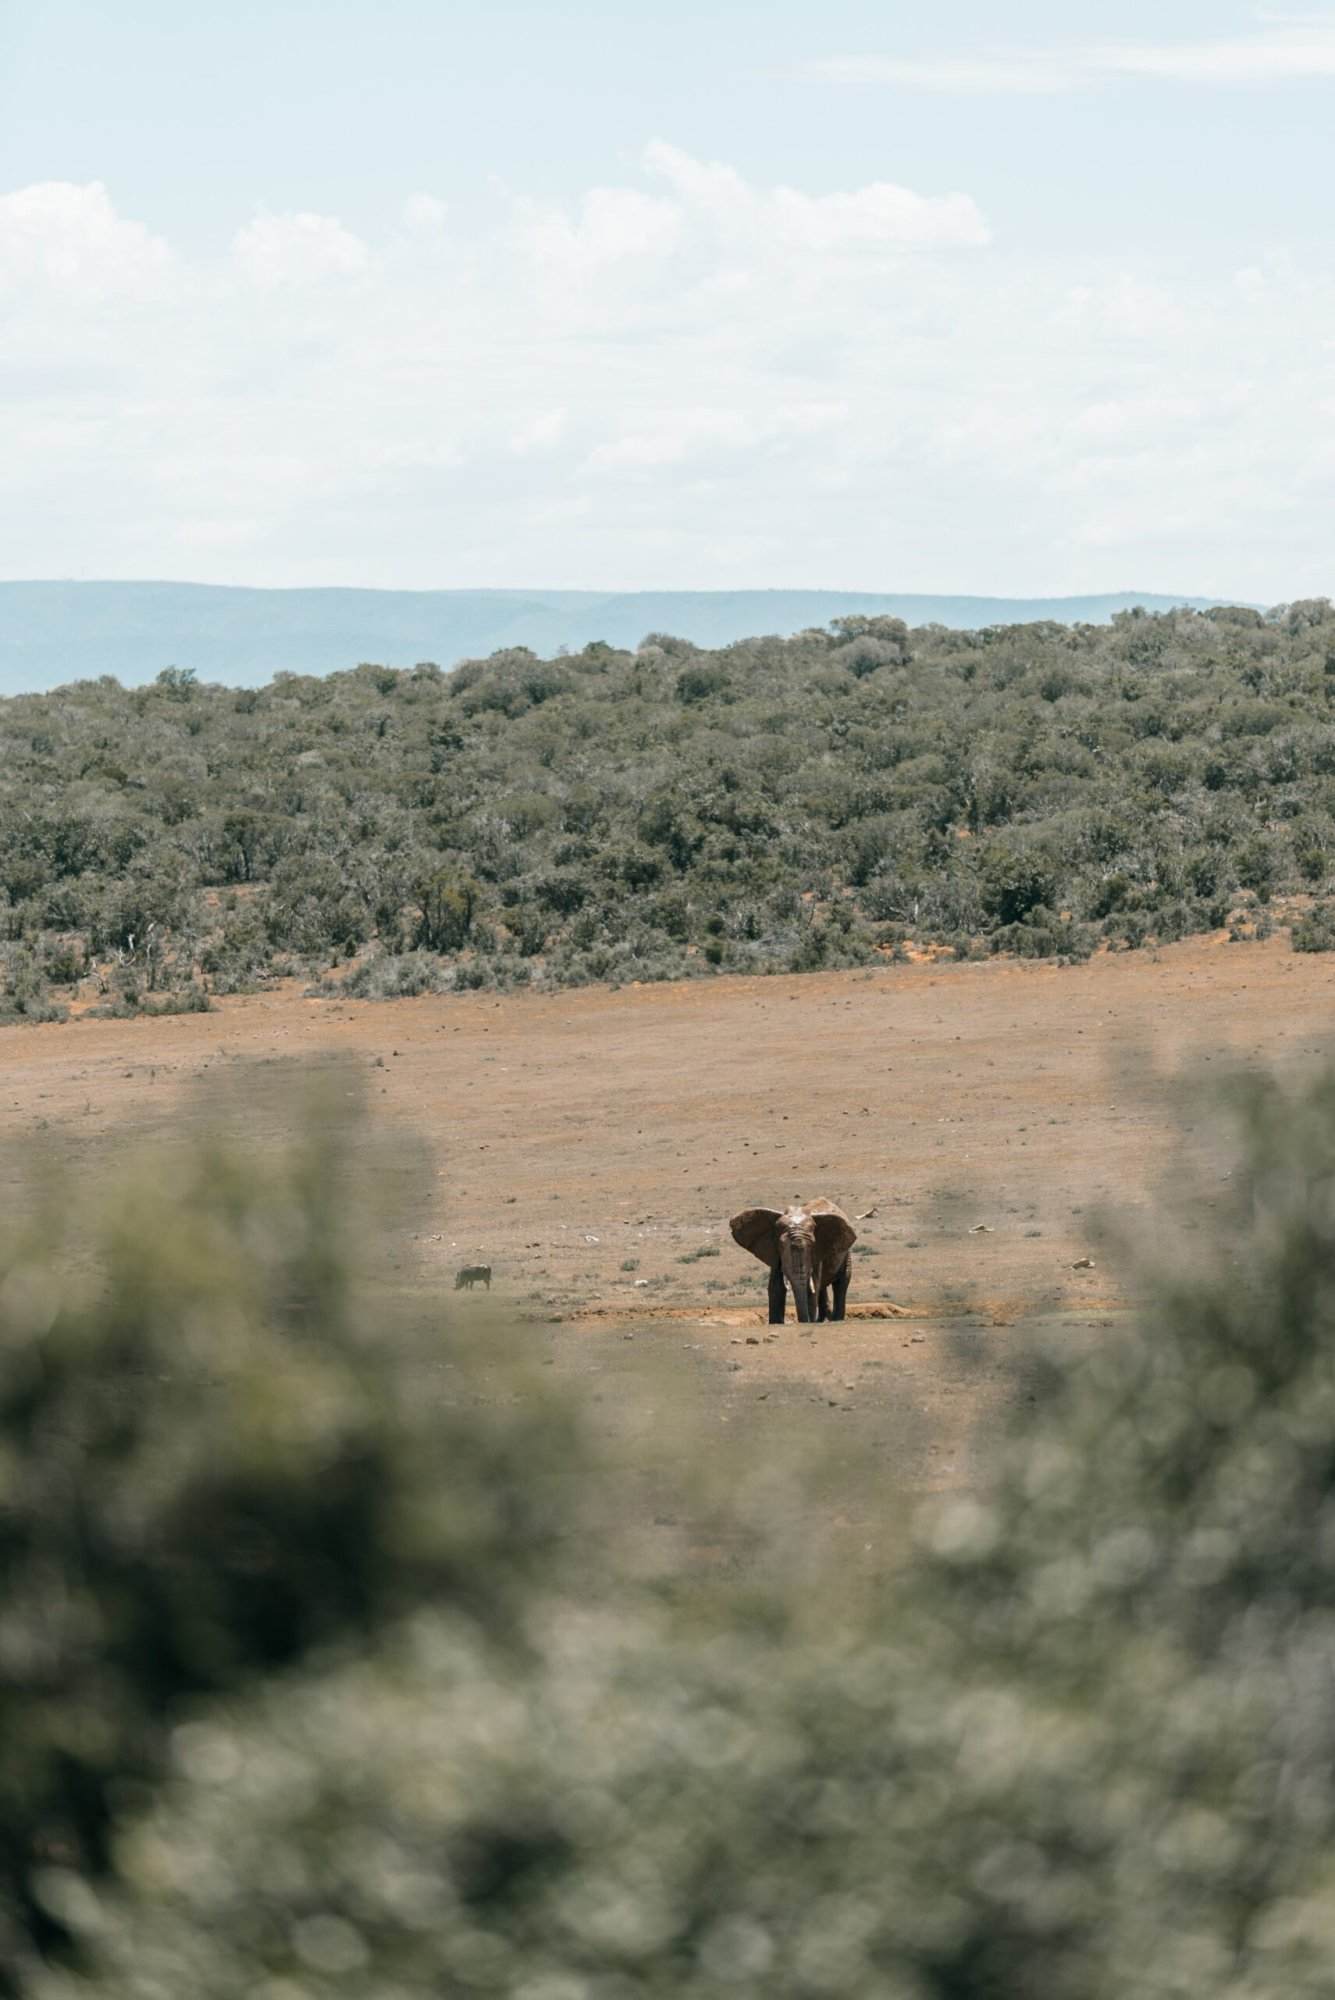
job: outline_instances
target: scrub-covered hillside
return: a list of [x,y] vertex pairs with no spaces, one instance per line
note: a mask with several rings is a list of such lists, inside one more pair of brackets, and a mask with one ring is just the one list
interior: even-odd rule
[[1220,926],[1240,903],[1300,891],[1319,899],[1294,941],[1324,942],[1323,895],[1335,854],[1335,609],[1317,599],[1264,616],[1245,608],[1120,617],[1110,626],[1021,625],[966,632],[856,616],[787,640],[762,637],[711,652],[656,634],[631,653],[600,645],[545,661],[519,648],[444,672],[367,666],[325,678],[280,676],[261,690],[207,686],[174,669],[132,692],[107,679],[0,702],[0,1012],[42,1016],[84,978],[108,1006],[188,1004],[286,970],[317,978],[353,958],[352,991],[389,992],[452,984],[569,983],[861,963],[909,941],[966,952],[1084,955],[1101,940],[1128,947]]

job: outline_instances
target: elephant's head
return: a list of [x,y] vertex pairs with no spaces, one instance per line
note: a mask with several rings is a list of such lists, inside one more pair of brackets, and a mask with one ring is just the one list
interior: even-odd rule
[[779,1266],[792,1291],[799,1321],[810,1322],[816,1317],[816,1303],[823,1286],[840,1270],[857,1235],[845,1215],[824,1197],[807,1204],[795,1204],[783,1212],[765,1208],[746,1209],[730,1221],[731,1232],[738,1244],[772,1269]]

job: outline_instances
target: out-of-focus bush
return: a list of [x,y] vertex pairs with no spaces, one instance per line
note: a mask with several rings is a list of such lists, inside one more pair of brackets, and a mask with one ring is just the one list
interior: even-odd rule
[[[104,1885],[65,1861],[40,1863],[33,1895],[88,1944],[100,1996],[395,2000],[458,1992],[565,1996],[846,1995],[933,2000],[1015,1995],[1263,2000],[1329,1991],[1335,1879],[1335,1071],[1294,1086],[1238,1081],[1222,1104],[1216,1145],[1176,1172],[1178,1220],[1122,1245],[1145,1306],[1082,1360],[1054,1352],[987,1483],[922,1505],[909,1558],[881,1591],[846,1595],[811,1570],[809,1547],[774,1546],[728,1602],[679,1578],[639,1580],[622,1547],[632,1522],[601,1526],[605,1589],[576,1589],[558,1548],[534,1569],[530,1463],[503,1441],[413,1473],[433,1422],[392,1394],[394,1339],[335,1278],[322,1227],[295,1260],[310,1307],[290,1321],[286,1275],[237,1317],[239,1348],[283,1380],[313,1349],[336,1373],[317,1410],[390,1410],[365,1433],[404,1439],[376,1468],[398,1497],[350,1547],[378,1546],[392,1584],[358,1583],[361,1621],[338,1610],[354,1586],[338,1575],[313,1592],[339,1645],[245,1649],[209,1608],[239,1602],[225,1555],[233,1530],[165,1543],[165,1597],[207,1608],[162,1784],[111,1789]],[[247,1215],[261,1245],[288,1235],[252,1211],[227,1174],[182,1200],[193,1247],[183,1260],[141,1248],[142,1211],[114,1237],[95,1341],[79,1348],[103,1410],[129,1328],[163,1324],[162,1297],[191,1300],[205,1268],[215,1357],[233,1313],[208,1217]],[[112,1588],[56,1591],[73,1519],[66,1493],[90,1484],[62,1422],[29,1593],[61,1622]],[[126,1705],[156,1730],[153,1655],[106,1650],[100,1673],[119,1701],[84,1704],[76,1675],[43,1708],[76,1744]],[[300,1526],[323,1489],[289,1415],[270,1523],[295,1517],[281,1575],[320,1575],[335,1546]],[[270,1402],[238,1400],[232,1366],[195,1415],[219,1476],[269,1447]],[[166,1471],[108,1481],[107,1520],[176,1519]],[[401,1503],[413,1521],[461,1520],[442,1581],[398,1522]],[[718,1478],[717,1430],[681,1441],[686,1480]],[[486,1614],[493,1585],[522,1592],[522,1647]],[[64,1971],[30,1969],[37,2000],[88,1991]],[[36,1480],[9,1398],[10,1478]],[[42,1302],[54,1280],[41,1262],[13,1294]],[[313,1425],[335,1467],[349,1419]],[[754,1466],[729,1468],[751,1506]],[[287,1273],[285,1256],[261,1249],[259,1269]],[[26,1306],[33,1344],[49,1309]]]
[[146,1145],[104,1187],[50,1159],[34,1179],[27,1213],[0,1250],[0,1990],[12,1990],[29,1943],[57,1953],[81,1925],[91,1889],[117,1873],[117,1830],[151,1796],[192,1702],[248,1694],[260,1682],[366,1646],[377,1629],[427,1603],[465,1608],[484,1625],[515,1620],[517,1581],[561,1533],[562,1422],[537,1399],[461,1409],[436,1315],[408,1309],[377,1245],[389,1215],[428,1183],[416,1149],[375,1139],[362,1122],[354,1077],[340,1073],[322,1088],[291,1094],[271,1080],[245,1093],[244,1128],[222,1119],[205,1136]]

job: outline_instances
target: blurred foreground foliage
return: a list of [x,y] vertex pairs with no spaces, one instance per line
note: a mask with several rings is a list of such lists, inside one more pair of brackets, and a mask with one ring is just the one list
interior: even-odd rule
[[101,1183],[49,1156],[37,1163],[22,1218],[0,1249],[0,1772],[0,1959],[12,1968],[25,1935],[49,1947],[77,1928],[78,1883],[117,1873],[116,1827],[151,1795],[183,1704],[239,1694],[342,1646],[360,1647],[426,1602],[449,1602],[487,1630],[517,1632],[523,1590],[562,1530],[563,1417],[536,1400],[462,1411],[436,1328],[405,1309],[378,1247],[422,1182],[426,1163],[416,1148],[371,1135],[351,1072],[287,1093],[256,1073],[243,1129],[217,1105],[197,1138],[157,1138]]
[[660,632],[631,652],[600,644],[545,662],[519,647],[456,668],[363,666],[326,677],[280,674],[259,690],[204,685],[177,668],[131,691],[108,679],[0,701],[0,1022],[56,1018],[70,988],[114,1014],[192,1006],[283,972],[339,980],[353,963],[356,993],[385,998],[437,989],[575,984],[872,964],[906,944],[1066,959],[1219,929],[1246,910],[1238,936],[1266,931],[1275,897],[1316,899],[1303,948],[1330,949],[1335,856],[1335,608],[1318,598],[1260,613],[1245,607],[1121,614],[1108,626],[1039,623],[964,631],[854,616],[788,638],[758,637],[709,652]]
[[[726,1597],[638,1562],[635,1522],[594,1503],[606,1468],[563,1404],[440,1326],[424,1340],[361,1268],[368,1198],[340,1163],[375,1164],[367,1132],[315,1114],[263,1157],[220,1141],[131,1173],[92,1228],[95,1265],[84,1271],[63,1225],[70,1194],[57,1185],[3,1277],[3,1762],[10,1983],[42,2000],[257,1996],[255,2000],[418,2000],[449,1993],[628,2000],[638,1995],[868,1995],[900,2000],[1329,1994],[1335,1960],[1335,1071],[1293,1085],[1237,1077],[1174,1179],[1176,1211],[1122,1247],[1144,1310],[1081,1360],[1054,1353],[985,1482],[922,1503],[906,1561],[872,1593],[817,1588],[803,1538],[768,1549]],[[716,1482],[719,1431],[679,1439],[684,1492]],[[740,1458],[726,1473],[754,1531],[754,1482],[777,1467]]]

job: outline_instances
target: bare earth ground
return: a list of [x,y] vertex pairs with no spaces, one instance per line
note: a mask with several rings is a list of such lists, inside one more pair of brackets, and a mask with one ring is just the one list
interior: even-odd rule
[[[962,1484],[1017,1387],[1014,1362],[1035,1323],[1079,1343],[1109,1335],[1125,1305],[1085,1233],[1093,1210],[1151,1202],[1174,1135],[1165,1099],[1131,1081],[1126,1063],[1148,1052],[1162,1068],[1224,1049],[1263,1061],[1297,1059],[1327,1047],[1335,1017],[1335,964],[1268,943],[1197,940],[1152,954],[1105,955],[1074,969],[1000,961],[539,995],[438,997],[379,1004],[303,997],[296,989],[222,1001],[211,1015],[0,1030],[0,1199],[12,1200],[27,1140],[44,1127],[109,1157],[136,1128],[190,1115],[175,1094],[205,1072],[240,1092],[264,1091],[267,1065],[344,1056],[365,1067],[374,1104],[429,1138],[437,1177],[413,1233],[443,1300],[459,1264],[488,1261],[496,1272],[491,1307],[517,1308],[550,1360],[643,1439],[647,1464],[666,1431],[661,1406],[681,1397],[722,1427],[839,1422],[899,1491]],[[731,1244],[726,1219],[741,1206],[827,1194],[860,1219],[849,1320],[841,1326],[766,1328],[763,1269]],[[859,1535],[861,1503],[831,1507]],[[466,1294],[459,1309],[485,1315],[484,1297]]]

